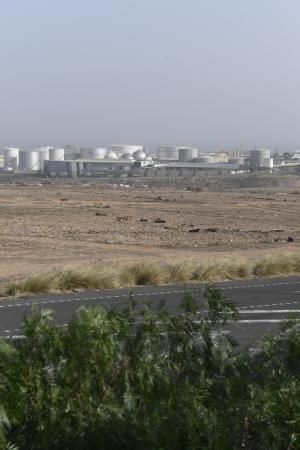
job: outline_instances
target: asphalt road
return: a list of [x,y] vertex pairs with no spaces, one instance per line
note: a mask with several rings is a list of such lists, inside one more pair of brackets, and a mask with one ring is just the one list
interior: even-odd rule
[[[107,307],[121,307],[128,299],[129,293],[132,292],[135,300],[141,305],[146,302],[156,309],[164,299],[164,307],[172,313],[176,313],[186,291],[202,295],[204,284],[182,284],[180,285],[154,286],[142,286],[131,289],[124,289],[101,291],[90,291],[61,294],[47,294],[13,299],[5,299],[0,301],[0,336],[7,338],[22,336],[22,331],[20,327],[23,317],[31,312],[33,307],[38,308],[45,308],[53,310],[55,323],[66,324],[80,307],[89,307],[97,305],[103,305]],[[260,279],[224,282],[215,284],[225,295],[237,305],[240,315],[240,320],[236,323],[227,325],[226,330],[232,334],[242,347],[253,346],[258,339],[268,332],[278,332],[282,323],[293,313],[300,312],[300,277],[293,277]]]

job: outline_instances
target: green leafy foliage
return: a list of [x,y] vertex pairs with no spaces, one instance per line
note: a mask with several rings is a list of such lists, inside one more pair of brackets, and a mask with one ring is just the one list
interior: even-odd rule
[[51,311],[35,312],[24,320],[22,333],[26,338],[12,342],[0,341],[0,448],[26,450],[128,449],[132,450],[169,449],[175,450],[190,449],[230,450],[239,449],[299,449],[300,415],[299,351],[300,347],[298,321],[291,321],[280,336],[266,338],[260,351],[254,355],[237,352],[230,337],[223,332],[227,321],[233,321],[238,317],[237,308],[210,284],[204,294],[204,301],[187,292],[180,311],[173,316],[161,308],[155,313],[146,306],[141,310],[131,297],[127,309],[114,311],[100,308],[79,310],[67,328],[53,325]]

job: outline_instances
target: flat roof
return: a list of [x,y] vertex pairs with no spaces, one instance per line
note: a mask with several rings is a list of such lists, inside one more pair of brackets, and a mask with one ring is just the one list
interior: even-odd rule
[[80,158],[80,159],[60,160],[55,161],[45,160],[46,163],[73,163],[78,162],[91,163],[95,163],[102,164],[106,163],[113,164],[133,164],[137,161],[135,160],[112,160],[94,159],[90,159]]
[[241,167],[240,166],[239,164],[217,163],[203,163],[183,162],[172,162],[164,164],[166,163],[160,165],[156,165],[156,167],[175,168],[191,168],[191,169],[195,168],[199,168],[220,169],[237,170]]

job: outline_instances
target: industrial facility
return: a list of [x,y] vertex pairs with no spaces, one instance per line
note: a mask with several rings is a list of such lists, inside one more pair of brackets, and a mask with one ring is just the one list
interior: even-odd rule
[[227,173],[234,173],[263,171],[272,171],[274,167],[286,164],[294,165],[300,163],[299,151],[292,155],[291,161],[283,161],[276,152],[273,159],[270,150],[262,148],[255,148],[243,153],[237,149],[229,153],[223,152],[212,152],[204,153],[193,147],[187,146],[165,145],[157,147],[156,151],[149,152],[144,145],[114,144],[109,147],[79,147],[69,145],[64,148],[47,146],[33,148],[29,150],[24,150],[14,147],[6,147],[2,149],[3,159],[3,165],[2,172],[9,173],[34,174],[52,177],[85,177],[150,176],[194,176],[204,171],[215,171]]

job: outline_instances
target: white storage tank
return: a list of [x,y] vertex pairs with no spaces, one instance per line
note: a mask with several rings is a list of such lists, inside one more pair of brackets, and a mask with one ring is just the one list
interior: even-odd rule
[[104,159],[105,156],[107,152],[107,149],[105,148],[95,148],[89,147],[91,148],[80,148],[80,159]]
[[89,159],[91,158],[91,154],[93,149],[91,148],[80,148],[80,159]]
[[44,160],[49,160],[49,152],[52,147],[50,146],[42,146],[40,147],[36,147],[31,150],[34,151],[38,151],[40,155],[41,162],[42,164]]
[[75,160],[79,158],[80,156],[79,149],[77,149],[77,147],[73,145],[67,145],[64,149],[64,159],[67,160]]
[[177,146],[163,145],[165,146],[161,146],[157,147],[157,155],[160,159],[165,160],[178,160],[178,157],[179,147]]
[[44,171],[44,161],[48,161],[49,159],[49,152],[51,147],[41,147],[37,149],[34,149],[39,152],[40,166],[41,170]]
[[73,152],[69,151],[67,152],[65,151],[64,161],[65,160],[76,160],[80,158],[80,154],[78,150],[78,152]]
[[10,167],[15,170],[17,170],[19,166],[19,148],[9,147],[3,149],[4,161],[4,167],[6,168]]
[[264,167],[268,169],[272,169],[274,165],[273,162],[273,158],[265,158],[264,161]]
[[105,148],[93,148],[92,151],[92,159],[104,159],[105,156],[107,152],[107,149]]
[[41,147],[36,147],[31,150],[33,151],[37,151],[46,152],[50,150],[50,149],[54,147],[51,146],[39,146]]
[[51,148],[49,151],[49,160],[52,161],[63,161],[65,156],[65,152],[64,148]]
[[37,171],[41,170],[40,156],[40,152],[38,151],[20,151],[19,156],[19,166],[20,170],[29,171]]
[[189,147],[180,147],[178,150],[178,160],[182,162],[184,162],[191,161],[192,159],[197,157],[197,153],[198,153],[197,149],[196,149]]
[[138,150],[134,152],[132,156],[133,156],[133,158],[137,161],[141,161],[145,160],[147,155],[146,154],[145,152],[141,150]]
[[110,160],[118,160],[118,155],[114,152],[110,150],[110,151],[107,152],[105,156],[105,159]]
[[254,149],[250,151],[250,170],[255,171],[260,169],[264,167],[264,160],[266,159],[270,159],[271,154],[270,150],[266,149]]

